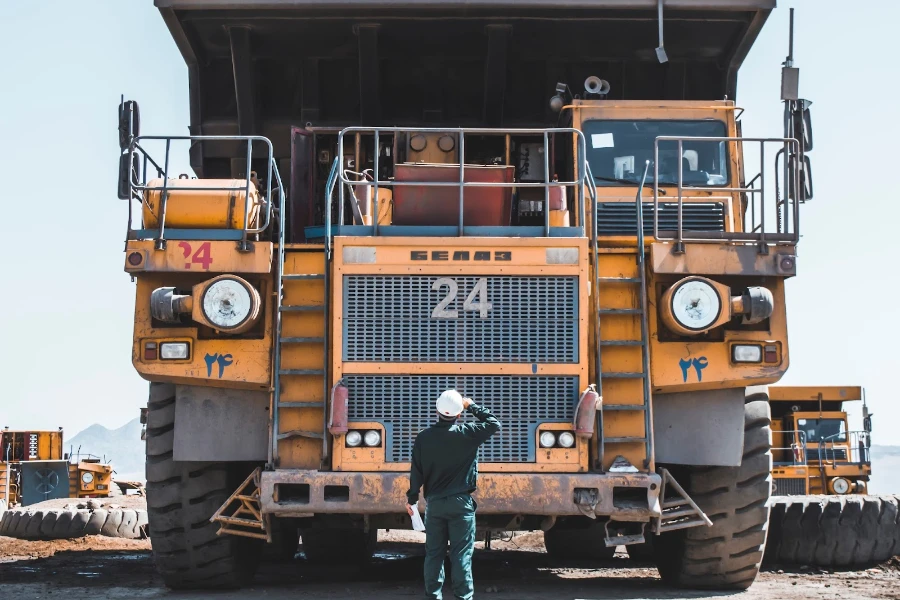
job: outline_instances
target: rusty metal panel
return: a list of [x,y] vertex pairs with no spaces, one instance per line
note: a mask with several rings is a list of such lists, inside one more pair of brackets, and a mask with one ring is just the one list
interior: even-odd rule
[[[596,515],[614,515],[617,520],[645,521],[654,516],[661,480],[658,474],[510,474],[489,473],[478,475],[478,490],[474,493],[480,514],[583,515],[574,501],[576,488],[596,489],[599,501],[595,509]],[[334,473],[300,470],[276,470],[261,473],[260,502],[264,513],[282,516],[294,516],[320,513],[387,514],[402,512],[402,499],[410,486],[408,473]],[[648,502],[616,506],[613,501],[613,488],[632,488],[646,491]],[[308,486],[309,494],[301,501],[278,498],[280,485]],[[346,486],[348,493],[339,500],[326,499],[325,486]],[[420,510],[424,510],[424,498],[420,502]]]

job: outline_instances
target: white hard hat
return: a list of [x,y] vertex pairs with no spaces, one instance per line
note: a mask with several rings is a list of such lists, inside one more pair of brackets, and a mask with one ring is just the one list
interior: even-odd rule
[[457,417],[463,412],[463,397],[457,390],[445,390],[439,397],[436,403],[437,410],[442,416],[449,417]]

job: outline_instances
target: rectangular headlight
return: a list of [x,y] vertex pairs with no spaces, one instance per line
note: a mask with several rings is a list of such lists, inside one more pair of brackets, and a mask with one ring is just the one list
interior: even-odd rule
[[176,343],[162,343],[160,346],[160,358],[164,360],[181,360],[189,358],[189,344],[184,342],[178,342]]
[[739,345],[737,344],[732,346],[732,360],[736,363],[758,363],[762,362],[762,347],[759,345]]

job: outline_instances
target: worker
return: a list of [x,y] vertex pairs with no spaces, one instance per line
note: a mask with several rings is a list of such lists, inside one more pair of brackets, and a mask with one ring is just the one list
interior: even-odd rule
[[[473,599],[472,559],[475,539],[475,512],[477,504],[471,495],[476,489],[478,448],[501,428],[500,422],[486,409],[477,405],[454,390],[446,390],[436,401],[438,421],[418,434],[413,449],[410,477],[411,486],[407,494],[407,512],[412,515],[419,498],[419,490],[423,485],[426,502],[425,524],[426,534],[426,555],[424,569],[426,598],[441,600],[444,578],[444,559],[449,541],[453,596],[459,600]],[[457,420],[465,409],[480,422],[457,425]]]

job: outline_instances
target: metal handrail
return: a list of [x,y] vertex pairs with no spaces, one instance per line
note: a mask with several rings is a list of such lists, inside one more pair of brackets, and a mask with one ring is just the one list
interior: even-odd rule
[[[781,451],[790,452],[792,458],[790,466],[804,466],[808,465],[808,450],[805,431],[799,430],[786,430],[782,431],[774,430],[773,433],[791,434],[791,446],[777,447],[772,448],[773,458],[777,451]],[[795,450],[800,450],[800,459],[798,460],[794,455]],[[786,461],[773,461],[778,465],[787,465]]]
[[[765,224],[765,144],[780,144],[787,154],[799,155],[800,147],[798,140],[791,138],[698,137],[682,136],[657,136],[654,143],[654,238],[658,241],[674,241],[681,250],[685,241],[702,243],[719,242],[757,242],[761,247],[770,243],[795,243],[799,241],[800,169],[799,161],[793,161],[793,167],[785,161],[783,177],[785,190],[791,189],[782,203],[786,205],[792,199],[793,228],[789,227],[791,219],[777,220],[776,232],[767,234]],[[725,142],[758,143],[760,147],[760,174],[743,187],[715,186],[685,186],[683,179],[683,145],[685,141],[696,142]],[[760,226],[744,227],[742,232],[691,232],[691,237],[685,238],[683,228],[683,191],[723,192],[749,194],[752,207],[758,193],[760,200]],[[659,142],[678,142],[677,213],[677,229],[674,237],[661,237],[659,227]],[[758,178],[760,183],[759,188],[754,185]],[[755,220],[755,209],[752,216]]]
[[[128,150],[128,165],[133,165],[135,153],[139,152],[143,160],[143,167],[138,174],[132,166],[129,178],[129,197],[144,202],[143,193],[148,190],[160,191],[159,222],[157,235],[149,239],[157,240],[157,248],[165,248],[165,221],[168,193],[172,191],[244,191],[245,197],[242,231],[241,247],[246,249],[248,236],[261,233],[268,229],[271,224],[272,214],[276,207],[284,207],[284,188],[277,165],[274,159],[274,151],[272,143],[268,138],[261,136],[222,136],[200,135],[198,136],[137,136],[132,138]],[[168,175],[172,141],[238,141],[247,143],[246,162],[246,180],[242,186],[191,186],[171,185]],[[261,210],[264,214],[264,221],[256,227],[249,227],[251,171],[254,142],[262,142],[267,148],[267,170],[265,195],[261,199]],[[141,141],[165,141],[165,156],[162,167],[152,158],[147,150],[141,145]],[[147,171],[151,163],[163,181],[163,188],[150,188],[147,184]],[[273,202],[273,179],[277,182],[278,202]],[[129,202],[129,213],[128,232],[132,232],[132,215]]]
[[[373,186],[373,233],[378,236],[378,186],[392,187],[405,186],[440,187],[459,187],[459,209],[458,236],[464,236],[464,188],[469,187],[525,188],[543,188],[545,192],[545,235],[550,236],[549,208],[551,187],[576,187],[579,214],[579,225],[584,236],[585,216],[583,183],[585,179],[587,159],[585,138],[582,131],[572,128],[522,129],[372,127],[347,127],[338,134],[338,165],[344,165],[344,139],[346,135],[370,134],[374,136],[375,150],[372,181],[351,180],[339,169],[338,177],[340,181],[338,219],[340,225],[344,223],[345,188],[362,185]],[[459,179],[455,182],[428,182],[379,180],[379,162],[380,154],[377,150],[381,135],[398,133],[436,133],[457,134],[459,138]],[[465,134],[482,135],[542,135],[544,143],[544,182],[502,182],[465,182]],[[558,133],[571,134],[577,137],[577,163],[578,171],[573,181],[550,181],[550,166],[549,135]],[[329,193],[326,215],[331,215],[332,199]],[[326,232],[326,246],[330,245],[330,228]]]
[[[834,465],[837,461],[836,448],[847,451],[846,462],[850,464],[869,464],[871,460],[869,455],[870,443],[870,433],[863,430],[854,430],[831,435],[818,442],[818,448],[819,462],[824,465],[829,464]],[[844,440],[837,440],[840,436]],[[853,460],[855,453],[857,460]],[[864,445],[859,444],[864,441]]]

